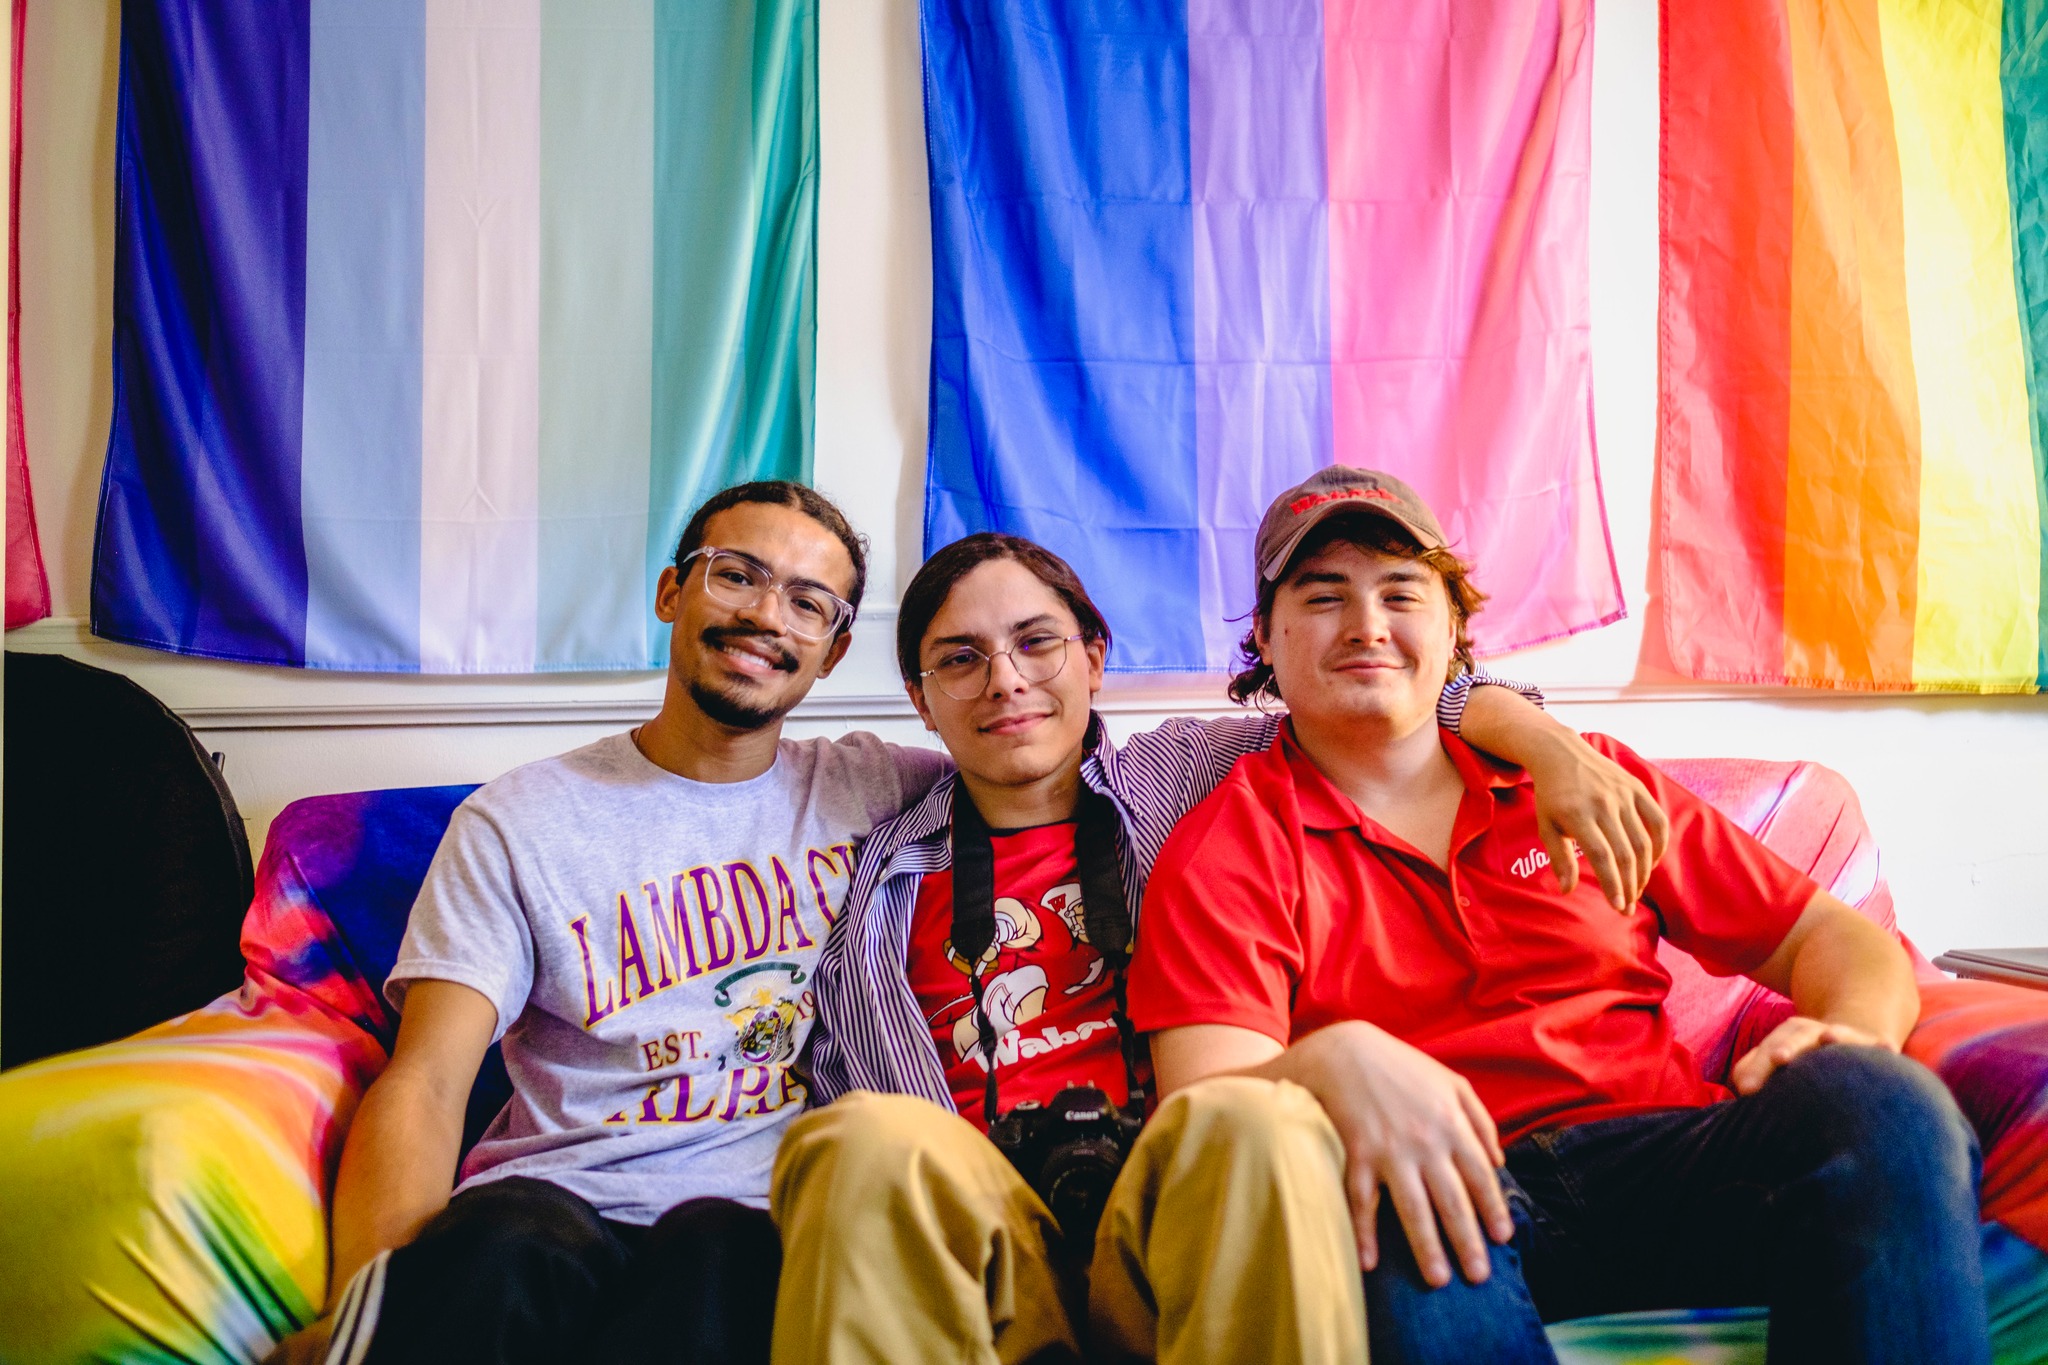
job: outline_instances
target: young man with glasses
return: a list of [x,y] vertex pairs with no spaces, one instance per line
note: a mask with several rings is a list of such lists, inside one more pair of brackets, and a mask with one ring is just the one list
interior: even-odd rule
[[[1093,712],[1111,630],[1068,565],[1027,539],[980,533],[938,551],[910,583],[898,619],[898,661],[911,701],[957,762],[958,773],[864,844],[853,890],[820,966],[811,1086],[825,1107],[792,1125],[777,1162],[771,1203],[786,1251],[774,1350],[777,1362],[1073,1360],[1087,1316],[1100,1358],[1200,1362],[1350,1362],[1364,1357],[1363,1314],[1342,1189],[1343,1154],[1315,1102],[1299,1089],[1240,1079],[1197,1088],[1164,1105],[1134,1141],[1150,1069],[1120,1017],[1121,966],[1138,913],[1153,858],[1175,821],[1276,732],[1277,719],[1178,720],[1114,744]],[[1613,894],[1632,899],[1653,858],[1662,818],[1635,781],[1499,687],[1473,704],[1476,728],[1540,767],[1546,795],[1596,788],[1646,845]],[[1450,725],[1474,677],[1466,672],[1444,696]],[[1607,850],[1594,820],[1571,825]]]
[[[474,1363],[765,1359],[780,1254],[764,1204],[773,1152],[806,1094],[791,1066],[815,1010],[810,979],[852,870],[854,842],[932,785],[944,757],[855,734],[836,740],[783,740],[782,719],[843,659],[866,577],[862,542],[831,502],[803,486],[774,481],[725,490],[694,514],[656,591],[655,614],[670,627],[670,664],[661,712],[639,728],[515,770],[479,789],[456,811],[418,897],[386,993],[403,1014],[393,1058],[354,1114],[332,1202],[333,1316],[283,1348],[290,1361]],[[501,1037],[515,1095],[457,1170],[466,1098],[487,1046]]]

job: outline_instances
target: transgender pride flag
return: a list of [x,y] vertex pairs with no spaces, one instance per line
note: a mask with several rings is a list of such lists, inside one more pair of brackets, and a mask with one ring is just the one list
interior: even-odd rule
[[812,420],[817,132],[815,11],[811,0],[128,0],[123,8],[113,417],[96,549],[92,628],[106,638],[209,657],[338,669],[473,672],[661,667],[668,637],[651,615],[653,583],[693,505],[728,482],[809,474]]
[[1027,534],[1066,555],[1101,601],[1117,633],[1116,665],[1132,671],[1224,669],[1252,602],[1252,535],[1270,497],[1335,461],[1396,472],[1426,497],[1494,600],[1475,626],[1482,648],[1510,649],[1616,620],[1623,610],[1599,493],[1589,407],[1587,189],[1591,0],[922,0],[935,266],[927,549],[983,528]]

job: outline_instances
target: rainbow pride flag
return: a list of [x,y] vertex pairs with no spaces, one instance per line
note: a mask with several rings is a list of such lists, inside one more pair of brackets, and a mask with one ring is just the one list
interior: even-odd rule
[[1267,501],[1316,469],[1337,461],[1395,472],[1421,490],[1494,599],[1475,627],[1483,649],[1517,647],[1606,623],[1623,611],[1600,498],[1591,424],[1587,234],[1591,0],[921,0],[935,272],[925,548],[986,528],[1031,536],[1069,558],[1101,603],[1117,635],[1111,666],[1133,671],[1226,669],[1253,601],[1252,537]]
[[1659,539],[1667,646],[1680,668],[1698,678],[1866,689],[2034,692],[2048,677],[2045,443],[2048,439],[2048,4],[2041,0],[1665,0]]
[[92,629],[105,638],[208,657],[336,669],[462,673],[661,667],[668,638],[651,614],[652,588],[688,513],[705,494],[742,479],[809,475],[813,407],[817,120],[814,0],[131,0],[122,7],[114,399],[95,558]]

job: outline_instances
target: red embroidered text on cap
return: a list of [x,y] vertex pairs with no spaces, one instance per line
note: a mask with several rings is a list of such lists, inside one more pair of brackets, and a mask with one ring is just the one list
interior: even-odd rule
[[1400,501],[1394,495],[1380,488],[1351,487],[1306,495],[1290,503],[1288,508],[1289,514],[1298,514],[1311,508],[1334,500],[1368,498],[1396,502]]

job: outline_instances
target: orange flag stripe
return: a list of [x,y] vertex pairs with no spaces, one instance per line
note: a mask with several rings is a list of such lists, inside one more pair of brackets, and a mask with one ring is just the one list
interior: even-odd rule
[[1912,680],[1919,516],[1920,419],[1907,302],[1901,181],[1876,0],[1794,0],[1787,6],[1795,123],[1790,362],[1790,423],[1786,460],[1784,584],[1785,674],[1791,680],[1857,688],[1910,689]]

